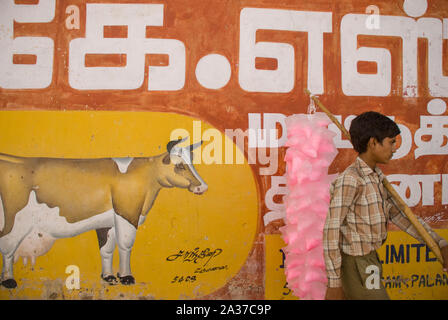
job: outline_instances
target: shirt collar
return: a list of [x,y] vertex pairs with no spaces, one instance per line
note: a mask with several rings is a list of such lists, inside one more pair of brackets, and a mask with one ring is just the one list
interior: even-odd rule
[[376,174],[379,176],[381,182],[383,180],[383,176],[384,176],[381,170],[377,167],[375,167],[375,170],[373,170],[359,157],[357,157],[356,161],[358,169],[362,176],[366,176],[377,173]]

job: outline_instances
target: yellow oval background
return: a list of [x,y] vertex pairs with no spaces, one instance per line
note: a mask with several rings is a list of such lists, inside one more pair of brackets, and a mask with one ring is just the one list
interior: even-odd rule
[[[35,266],[26,265],[20,260],[14,264],[14,272],[18,287],[13,291],[0,287],[0,299],[194,299],[209,294],[224,286],[242,267],[251,251],[257,230],[259,215],[257,188],[250,165],[245,164],[195,164],[198,173],[209,186],[208,191],[201,195],[196,195],[184,189],[162,189],[144,224],[139,227],[131,258],[131,268],[137,284],[130,286],[119,285],[111,286],[100,280],[101,264],[98,243],[95,231],[90,231],[73,238],[57,240],[51,250],[45,255],[37,258]],[[190,132],[190,144],[199,141],[201,137],[193,137],[193,118],[177,114],[148,112],[70,111],[1,111],[0,116],[0,153],[29,157],[85,158],[153,156],[165,152],[172,130],[182,128]],[[188,261],[180,257],[173,261],[167,261],[168,257],[183,251],[193,251],[197,248],[198,254],[203,250],[223,250],[220,254],[210,259],[206,258]],[[80,289],[68,290],[64,282],[71,274],[65,271],[70,264],[80,268]],[[114,272],[118,272],[118,250],[114,252]],[[201,121],[201,133],[213,127]],[[228,138],[222,135],[222,152],[224,155],[224,143]],[[233,145],[234,154],[241,151]],[[210,143],[205,141],[203,147]]]

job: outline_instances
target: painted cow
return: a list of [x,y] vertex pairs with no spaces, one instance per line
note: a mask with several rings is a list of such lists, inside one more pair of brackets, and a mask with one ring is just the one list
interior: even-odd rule
[[113,273],[112,264],[114,248],[118,244],[119,258],[119,272],[117,276],[122,284],[135,284],[130,267],[130,257],[138,226],[143,223],[161,188],[186,188],[196,194],[201,194],[209,188],[196,171],[192,163],[192,150],[199,146],[202,142],[186,147],[179,147],[180,139],[167,143],[167,152],[153,157],[129,159],[126,165],[116,159],[85,159],[23,158],[4,155],[0,155],[0,193],[2,205],[0,205],[0,250],[3,256],[2,285],[8,288],[15,288],[17,284],[13,276],[14,254],[33,257],[47,253],[56,239],[72,237],[95,228],[97,232],[102,262],[102,279],[112,284],[118,282]]

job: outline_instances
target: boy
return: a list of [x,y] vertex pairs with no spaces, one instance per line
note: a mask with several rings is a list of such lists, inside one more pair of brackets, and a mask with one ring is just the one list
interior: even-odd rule
[[[325,224],[323,238],[325,263],[328,281],[326,299],[390,299],[382,283],[379,288],[370,289],[366,287],[366,281],[374,269],[369,266],[376,266],[382,277],[382,268],[376,251],[386,241],[388,220],[421,242],[423,242],[415,228],[398,208],[382,183],[384,176],[377,164],[387,164],[396,150],[396,137],[400,132],[396,123],[380,113],[370,111],[360,115],[353,120],[349,131],[354,149],[359,153],[356,161],[345,170],[332,184],[330,190],[331,197],[330,205]],[[440,247],[444,262],[444,271],[448,270],[448,243],[431,229],[428,225],[418,218],[425,228]]]

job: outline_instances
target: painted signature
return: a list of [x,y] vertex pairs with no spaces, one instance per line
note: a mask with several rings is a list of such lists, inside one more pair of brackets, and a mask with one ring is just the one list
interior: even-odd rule
[[167,261],[175,261],[180,259],[184,262],[189,262],[198,263],[198,261],[205,261],[204,266],[205,266],[209,263],[211,259],[216,257],[222,253],[223,249],[218,248],[214,250],[207,248],[202,250],[198,247],[192,250],[179,250],[179,252],[175,254],[171,255],[166,258]]

